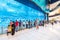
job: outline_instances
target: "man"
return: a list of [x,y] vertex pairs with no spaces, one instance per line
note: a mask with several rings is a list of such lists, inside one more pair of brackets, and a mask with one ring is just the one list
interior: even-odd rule
[[17,32],[19,29],[19,23],[16,19],[15,25],[16,27],[15,31]]

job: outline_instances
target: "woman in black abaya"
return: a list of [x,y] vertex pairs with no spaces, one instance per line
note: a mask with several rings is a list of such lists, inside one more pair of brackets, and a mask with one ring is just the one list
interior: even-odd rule
[[15,33],[15,23],[13,21],[12,28],[12,33],[10,34],[14,35]]

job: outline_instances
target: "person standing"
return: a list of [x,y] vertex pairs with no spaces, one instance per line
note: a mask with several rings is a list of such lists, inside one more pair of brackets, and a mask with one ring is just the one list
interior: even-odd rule
[[26,28],[28,28],[28,21],[26,21]]
[[28,24],[30,29],[31,28],[31,24],[29,19]]
[[12,26],[10,25],[8,25],[7,35],[8,37],[8,34],[12,32]]
[[15,22],[13,20],[12,29],[11,35],[14,35],[15,33]]
[[36,29],[39,29],[39,22],[37,18],[36,23]]
[[34,27],[36,27],[36,19],[34,22]]
[[33,25],[33,21],[30,22],[31,28],[33,27],[32,23]]
[[23,29],[21,28],[22,24],[22,23],[20,19],[19,24],[19,30]]
[[19,29],[19,23],[16,19],[15,25],[16,27],[15,31],[17,32]]

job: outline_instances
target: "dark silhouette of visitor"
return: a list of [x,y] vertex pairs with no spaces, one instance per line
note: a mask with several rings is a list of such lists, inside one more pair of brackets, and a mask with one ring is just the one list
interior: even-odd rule
[[19,31],[21,29],[22,23],[20,19],[19,24]]
[[13,20],[12,29],[12,33],[10,34],[14,35],[15,33],[15,22]]

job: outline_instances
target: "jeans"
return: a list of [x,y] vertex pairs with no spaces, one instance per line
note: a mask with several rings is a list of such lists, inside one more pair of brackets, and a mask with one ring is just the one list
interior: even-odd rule
[[15,31],[17,32],[19,29],[19,27],[17,25]]

